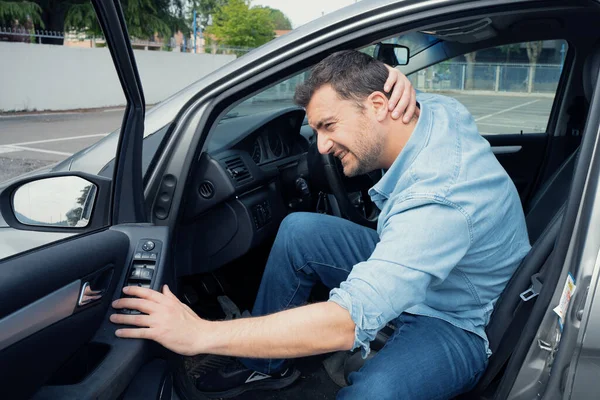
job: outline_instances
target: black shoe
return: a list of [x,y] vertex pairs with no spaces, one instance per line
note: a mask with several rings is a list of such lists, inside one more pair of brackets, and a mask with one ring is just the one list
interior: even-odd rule
[[290,385],[296,381],[300,375],[300,371],[290,366],[286,367],[280,372],[268,375],[247,368],[235,358],[230,363],[218,369],[210,371],[196,379],[196,388],[206,396],[212,398],[230,398],[250,390],[272,390],[281,389]]

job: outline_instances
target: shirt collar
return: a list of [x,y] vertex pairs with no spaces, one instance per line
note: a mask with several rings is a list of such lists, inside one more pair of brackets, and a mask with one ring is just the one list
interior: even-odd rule
[[425,102],[420,102],[420,115],[413,131],[405,146],[401,151],[394,162],[379,181],[369,190],[369,194],[375,202],[381,195],[387,199],[394,191],[399,179],[410,167],[428,140],[430,134],[432,117],[431,111]]

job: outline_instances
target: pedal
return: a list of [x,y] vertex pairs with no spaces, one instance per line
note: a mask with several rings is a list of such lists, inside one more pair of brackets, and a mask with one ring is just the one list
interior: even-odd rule
[[230,320],[238,318],[241,318],[242,315],[239,309],[231,299],[227,296],[217,296],[217,300],[221,308],[225,315],[225,320]]

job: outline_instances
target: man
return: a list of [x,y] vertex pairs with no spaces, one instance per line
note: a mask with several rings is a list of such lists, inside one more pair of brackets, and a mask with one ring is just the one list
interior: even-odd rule
[[[143,298],[116,301],[115,308],[137,308],[149,316],[113,315],[110,320],[149,328],[118,330],[117,336],[150,338],[181,354],[212,353],[246,358],[199,380],[196,386],[207,395],[229,397],[250,389],[280,388],[289,385],[300,375],[286,359],[340,350],[360,349],[365,357],[377,332],[390,321],[398,328],[383,349],[349,378],[351,384],[338,393],[340,399],[448,399],[472,388],[486,366],[489,349],[484,330],[495,302],[518,264],[530,249],[522,208],[514,185],[495,158],[487,141],[480,136],[469,111],[452,98],[428,94],[417,95],[421,112],[407,124],[391,117],[384,87],[388,73],[385,65],[360,52],[344,51],[328,56],[314,68],[309,79],[297,89],[295,101],[306,108],[309,124],[316,131],[319,151],[340,158],[345,175],[354,176],[380,168],[386,171],[382,179],[368,192],[380,212],[377,231],[331,216],[303,213],[291,214],[282,223],[268,261],[251,318],[221,322],[202,321],[166,288],[163,294],[133,287],[126,292]],[[331,289],[329,301],[305,306],[312,286],[319,280]]]

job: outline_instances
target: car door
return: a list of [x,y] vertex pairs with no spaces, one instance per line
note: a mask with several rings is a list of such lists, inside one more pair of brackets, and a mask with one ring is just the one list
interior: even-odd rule
[[[114,336],[115,326],[107,320],[112,312],[111,301],[121,296],[123,286],[131,283],[157,289],[167,278],[166,274],[169,257],[167,228],[147,225],[144,206],[141,159],[145,101],[121,7],[117,0],[92,0],[93,6],[105,36],[127,103],[122,123],[112,179],[79,172],[68,172],[37,174],[13,182],[0,193],[0,211],[7,225],[24,236],[43,233],[58,234],[59,240],[17,254],[0,261],[0,398],[116,398],[123,392],[143,364],[150,359],[150,343],[139,340],[121,340]],[[55,219],[43,220],[40,213],[56,204],[75,205]]]

